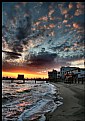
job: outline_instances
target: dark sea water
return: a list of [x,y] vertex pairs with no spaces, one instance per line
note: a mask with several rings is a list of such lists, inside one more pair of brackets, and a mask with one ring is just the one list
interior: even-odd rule
[[[57,92],[57,90],[55,86],[49,83],[37,81],[36,85],[34,81],[28,81],[24,84],[18,84],[14,82],[15,83],[11,83],[10,84],[11,80],[2,80],[2,121],[34,121],[36,118],[36,121],[45,121],[46,118],[44,114],[48,112],[53,112],[59,105],[63,104],[62,99]],[[20,81],[19,79],[18,81]]]

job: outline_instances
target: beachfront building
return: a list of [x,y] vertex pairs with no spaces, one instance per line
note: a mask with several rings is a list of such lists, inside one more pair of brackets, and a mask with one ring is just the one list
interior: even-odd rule
[[85,69],[84,68],[80,68],[76,67],[75,68],[67,69],[69,70],[65,71],[64,76],[64,82],[68,82],[72,83],[76,82],[75,83],[79,82],[77,83],[82,82],[82,83],[85,82]]
[[74,83],[75,81],[75,84],[78,80],[78,75],[80,70],[78,69],[80,68],[75,67],[77,68],[71,69],[65,72],[64,76],[65,78],[64,77],[64,82],[70,83]]
[[60,70],[60,74],[62,79],[66,78],[65,77],[66,72],[76,69],[76,67],[61,67]]
[[60,72],[57,72],[57,78],[60,78],[61,77]]
[[53,71],[49,72],[48,73],[48,78],[53,81],[57,81],[57,71],[53,69]]
[[24,75],[21,75],[19,73],[17,79],[23,80],[24,79]]
[[80,68],[79,71],[78,75],[78,79],[83,78],[85,79],[85,68]]
[[83,84],[84,81],[85,83],[85,69],[83,68],[77,68],[71,71],[71,73],[74,73],[74,76],[75,74],[78,81],[78,84],[81,80]]
[[61,80],[61,76],[60,72],[57,72],[57,82],[60,82]]
[[85,78],[85,69],[83,68],[75,68],[75,69],[67,71],[66,73],[70,73],[71,74],[72,73],[76,75],[77,75],[78,79],[81,78]]

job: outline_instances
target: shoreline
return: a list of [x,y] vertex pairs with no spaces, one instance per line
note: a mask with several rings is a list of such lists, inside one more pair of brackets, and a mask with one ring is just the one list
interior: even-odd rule
[[85,89],[84,88],[84,84],[67,84],[59,82],[60,83],[52,83],[58,90],[61,97],[63,97],[63,104],[55,109],[55,111],[51,113],[51,112],[46,114],[45,117],[46,115],[46,121],[84,121],[85,119],[84,115],[85,111],[85,107],[84,109],[85,105],[84,94]]

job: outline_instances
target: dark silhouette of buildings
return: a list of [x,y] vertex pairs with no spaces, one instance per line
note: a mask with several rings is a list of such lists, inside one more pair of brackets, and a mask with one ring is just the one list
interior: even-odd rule
[[49,72],[48,73],[48,78],[53,81],[57,81],[57,71],[53,69],[53,71]]
[[19,73],[17,79],[23,80],[24,79],[24,75],[21,75]]

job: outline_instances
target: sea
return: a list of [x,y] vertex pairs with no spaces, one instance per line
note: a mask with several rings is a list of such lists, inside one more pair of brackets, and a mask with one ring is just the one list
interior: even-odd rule
[[58,89],[51,83],[49,83],[45,81],[35,81],[37,82],[30,80],[32,81],[25,81],[25,83],[21,83],[20,81],[22,80],[14,80],[13,84],[12,82],[11,84],[11,80],[2,80],[2,121],[45,121],[46,119],[45,114],[51,112],[52,112],[59,106],[63,104],[63,99],[60,95]]

